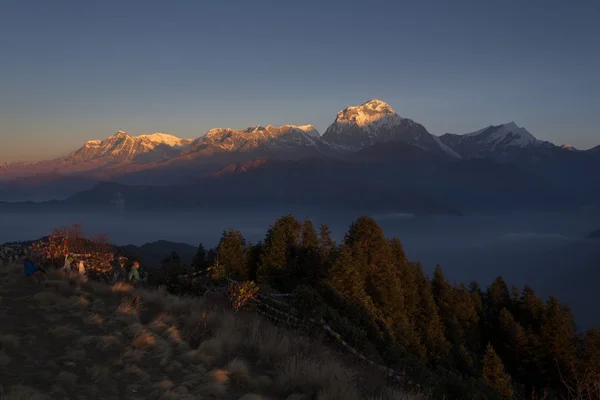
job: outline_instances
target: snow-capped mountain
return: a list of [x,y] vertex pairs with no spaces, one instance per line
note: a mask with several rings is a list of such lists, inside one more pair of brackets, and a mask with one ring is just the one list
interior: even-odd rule
[[327,152],[327,146],[324,145],[318,132],[312,125],[297,126],[291,125],[284,125],[279,127],[270,126],[255,126],[242,130],[236,130],[229,128],[215,128],[210,130],[203,136],[193,141],[187,150],[186,154],[200,153],[207,155],[225,152],[231,152],[246,153],[250,152],[269,153],[274,157],[295,158],[323,154]]
[[338,112],[335,121],[326,131],[322,137],[325,142],[342,151],[354,152],[377,143],[396,141],[403,141],[429,151],[443,154],[458,158],[457,154],[440,141],[436,136],[430,134],[424,126],[410,119],[401,117],[385,102],[377,99],[373,99],[361,105],[348,107]]
[[42,175],[52,173],[70,174],[91,172],[108,167],[120,167],[127,164],[145,165],[174,157],[181,154],[191,143],[193,139],[181,139],[170,134],[158,133],[136,136],[132,136],[120,129],[113,135],[103,140],[92,140],[87,142],[79,149],[65,156],[52,160],[47,160],[35,162],[22,162],[5,164],[4,168],[0,168],[0,179],[10,179],[35,175]]
[[442,142],[464,158],[492,157],[493,158],[525,149],[541,148],[550,146],[557,147],[547,142],[538,140],[529,132],[524,128],[518,126],[513,122],[500,125],[492,125],[474,132],[463,134],[455,134],[447,133],[439,137]]
[[104,160],[108,162],[121,162],[130,161],[141,157],[140,161],[144,163],[156,161],[174,156],[181,153],[183,149],[191,143],[192,139],[181,139],[170,134],[158,133],[136,136],[132,136],[120,129],[113,135],[104,140],[95,140],[89,141],[81,148],[67,156],[63,159],[68,163],[78,163],[87,162],[95,160]]

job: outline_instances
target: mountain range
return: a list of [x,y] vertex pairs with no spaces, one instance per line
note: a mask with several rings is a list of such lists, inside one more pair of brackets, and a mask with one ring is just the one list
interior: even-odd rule
[[[196,139],[182,139],[163,133],[133,136],[121,130],[106,139],[89,141],[75,152],[53,160],[27,163],[0,163],[0,200],[7,202],[37,201],[42,203],[3,204],[0,208],[11,209],[58,207],[109,207],[116,192],[126,199],[127,209],[148,209],[210,207],[267,207],[271,204],[291,204],[397,210],[424,213],[432,212],[459,213],[467,209],[505,209],[596,205],[600,197],[600,177],[593,173],[600,165],[600,147],[585,151],[536,139],[530,132],[512,122],[486,127],[472,133],[435,136],[419,123],[400,116],[384,101],[374,99],[360,105],[348,107],[338,112],[334,121],[322,135],[311,125],[255,126],[242,130],[215,127]],[[174,193],[185,193],[184,198],[175,198]]]

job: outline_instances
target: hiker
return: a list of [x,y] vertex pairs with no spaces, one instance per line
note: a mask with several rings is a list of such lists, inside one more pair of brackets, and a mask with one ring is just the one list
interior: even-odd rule
[[71,260],[68,254],[66,256],[65,254],[65,259],[63,269],[66,273],[70,273],[71,271]]
[[32,276],[39,282],[44,279],[46,272],[43,268],[39,266],[34,264],[28,257],[24,261],[24,273],[26,277],[30,277]]
[[128,279],[130,282],[135,283],[139,281],[140,281],[140,276],[139,271],[140,265],[138,261],[134,261],[129,274]]
[[78,269],[79,275],[85,275],[86,273],[86,272],[83,260],[80,260],[78,264]]

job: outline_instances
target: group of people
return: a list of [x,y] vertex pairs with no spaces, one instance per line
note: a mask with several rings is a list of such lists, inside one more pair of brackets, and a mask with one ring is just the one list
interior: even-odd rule
[[64,262],[63,271],[69,273],[73,271],[73,269],[81,275],[85,275],[86,273],[85,266],[83,260],[79,260],[77,263],[72,257],[70,254],[66,254]]
[[0,247],[0,264],[6,264],[17,263],[22,258],[28,256],[30,250],[27,246],[23,246],[18,244],[13,244],[11,245],[7,245]]
[[116,259],[111,263],[112,269],[112,282],[127,281],[133,283],[146,282],[147,274],[140,268],[140,264],[137,260],[133,262],[128,272],[122,263],[121,264],[121,259]]
[[[144,270],[140,269],[140,264],[138,261],[134,261],[127,274],[126,272],[117,258],[112,265],[112,282],[127,281],[135,284],[138,283],[146,282],[147,278],[147,274]],[[66,254],[65,257],[62,269],[64,272],[69,274],[73,272],[78,274],[81,276],[87,275],[84,261],[81,259],[76,259],[70,254]],[[23,260],[24,270],[25,276],[29,277],[32,276],[36,278],[41,279],[46,272],[46,269],[35,263],[27,256]]]

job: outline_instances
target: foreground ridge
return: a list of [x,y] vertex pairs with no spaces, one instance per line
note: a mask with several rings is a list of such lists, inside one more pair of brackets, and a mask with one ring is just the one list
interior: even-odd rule
[[[183,298],[156,291],[140,289],[124,283],[108,285],[50,271],[45,282],[38,284],[21,278],[22,268],[12,265],[0,270],[1,315],[0,320],[3,330],[0,340],[0,372],[3,377],[3,392],[11,399],[27,397],[33,400],[44,398],[76,398],[82,395],[105,398],[167,398],[188,399],[202,397],[232,399],[302,398],[318,395],[324,399],[361,399],[376,396],[355,382],[359,376],[336,360],[336,356],[316,343],[265,322],[249,313],[232,313],[223,298],[216,295],[199,298]],[[376,398],[419,398],[388,390],[378,392]]]

